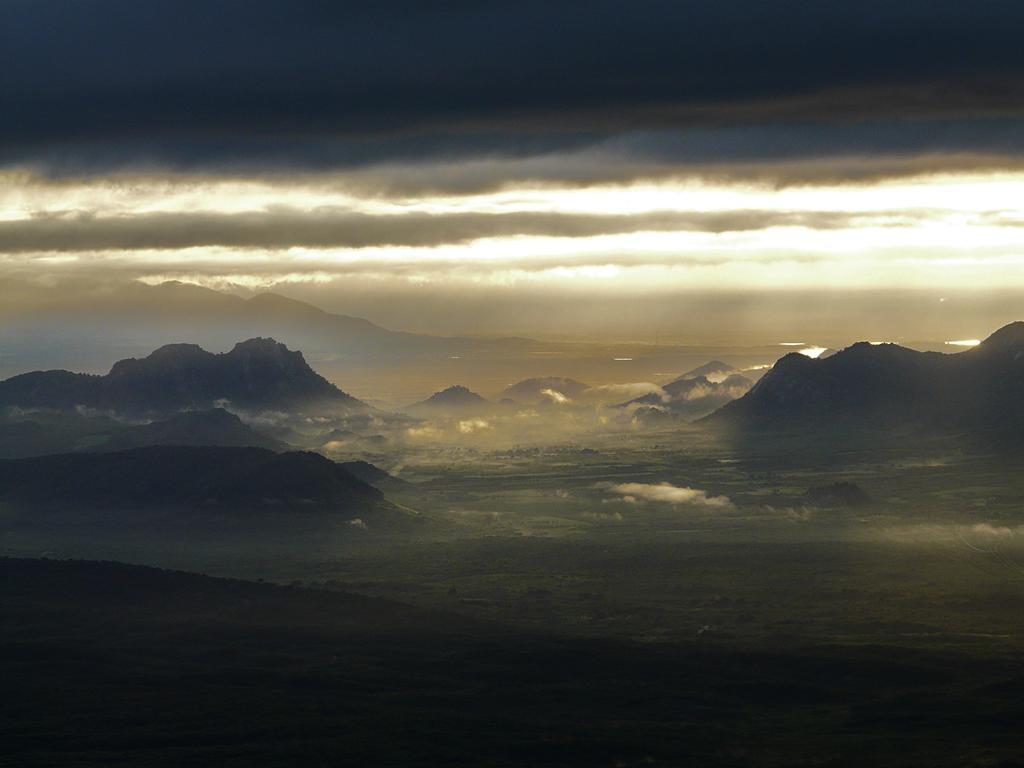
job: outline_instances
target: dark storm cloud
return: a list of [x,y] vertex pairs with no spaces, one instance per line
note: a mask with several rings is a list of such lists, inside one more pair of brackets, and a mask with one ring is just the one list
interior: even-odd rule
[[[715,233],[747,231],[783,226],[831,229],[852,226],[874,214],[740,210],[707,213],[666,211],[625,215],[564,214],[539,212],[375,215],[320,210],[311,212],[278,209],[268,212],[237,214],[193,213],[155,213],[128,217],[46,216],[0,222],[0,253],[60,252],[182,249],[203,246],[273,249],[296,247],[321,248],[362,248],[376,246],[400,246],[423,247],[463,243],[482,238],[520,236],[582,237],[648,231],[689,231]],[[888,220],[917,219],[928,211],[885,211]]]
[[[1024,5],[1008,0],[808,0],[804,2],[643,0],[619,1],[422,2],[410,0],[345,3],[319,1],[102,0],[72,3],[7,0],[0,10],[0,160],[56,168],[124,162],[218,167],[245,163],[344,167],[368,162],[498,155],[524,156],[596,146],[614,135],[659,130],[652,153],[680,154],[663,132],[708,127],[799,123],[786,142],[767,142],[756,158],[799,155],[809,133],[823,144],[836,123],[852,124],[843,142],[850,151],[870,151],[875,129],[859,121],[943,120],[949,128],[936,143],[980,153],[1007,152],[1006,142],[963,121],[1009,117],[1008,133],[1016,132],[1024,67],[1019,31],[1024,25]],[[921,136],[936,132],[906,131],[909,140],[891,151],[902,154],[922,151]]]

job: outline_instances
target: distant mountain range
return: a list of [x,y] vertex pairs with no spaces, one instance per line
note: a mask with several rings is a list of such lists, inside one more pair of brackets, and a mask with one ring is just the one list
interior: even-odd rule
[[712,427],[746,430],[791,430],[822,433],[832,429],[912,434],[956,434],[1022,442],[1024,423],[1024,322],[1014,322],[995,332],[975,348],[955,354],[920,352],[892,344],[858,343],[825,358],[813,359],[795,352],[782,358],[746,395],[723,406],[703,422]]
[[78,302],[63,300],[47,302],[47,294],[41,290],[29,310],[5,312],[0,306],[0,339],[16,344],[27,338],[47,348],[46,359],[66,359],[80,348],[89,348],[88,358],[94,358],[98,349],[146,349],[187,338],[208,348],[224,348],[242,337],[269,336],[311,353],[366,360],[432,358],[528,347],[537,342],[522,338],[487,339],[433,336],[387,329],[362,318],[328,312],[312,305],[274,293],[263,293],[247,298],[186,283],[171,281],[157,285],[131,284],[116,286],[100,297],[85,296]]
[[211,512],[253,513],[261,511],[303,512],[316,511],[348,516],[370,510],[384,501],[381,491],[360,479],[344,467],[315,453],[299,452],[279,453],[257,448],[150,447],[110,453],[58,455],[0,461],[0,502],[10,509],[30,510],[32,514],[53,511],[74,515],[83,510],[100,510],[104,512],[180,509],[199,515]]
[[245,410],[324,408],[344,412],[366,412],[370,407],[336,387],[310,368],[302,354],[268,338],[256,338],[236,344],[228,353],[212,354],[193,344],[173,344],[162,347],[144,358],[118,361],[104,377],[58,370],[26,373],[0,382],[0,407],[68,409],[87,408],[124,413],[171,413],[185,409],[208,408],[224,403]]

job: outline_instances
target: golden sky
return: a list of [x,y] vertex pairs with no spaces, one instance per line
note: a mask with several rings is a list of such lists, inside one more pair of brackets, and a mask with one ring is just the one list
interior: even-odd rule
[[92,176],[55,181],[25,172],[0,173],[0,275],[99,275],[156,282],[173,278],[215,287],[231,283],[251,287],[350,280],[414,285],[544,287],[577,291],[862,288],[1004,288],[1024,285],[1024,172],[948,173],[857,183],[775,186],[749,181],[680,178],[580,186],[517,183],[498,190],[474,193],[387,193],[350,182],[343,174],[231,178],[174,174]]

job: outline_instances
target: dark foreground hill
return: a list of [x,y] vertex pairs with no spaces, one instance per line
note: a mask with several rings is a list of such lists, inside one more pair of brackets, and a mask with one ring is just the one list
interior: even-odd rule
[[255,338],[238,344],[229,352],[214,355],[193,344],[174,344],[161,347],[145,358],[120,360],[105,377],[62,371],[38,371],[15,376],[0,383],[0,407],[65,409],[86,408],[132,413],[172,413],[184,409],[207,408],[226,402],[237,408],[252,410],[322,408],[347,412],[368,411],[367,406],[339,389],[311,369],[301,354],[269,338]]
[[182,412],[167,419],[141,424],[134,424],[107,417],[57,411],[33,412],[0,420],[0,459],[21,458],[71,452],[104,452],[154,446],[197,446],[254,447],[277,451],[287,450],[287,444],[249,427],[236,416],[222,409]]
[[58,510],[74,515],[86,510],[115,511],[182,510],[198,516],[215,512],[252,513],[269,510],[293,513],[327,512],[344,517],[371,510],[383,503],[383,494],[342,467],[318,454],[301,452],[278,453],[257,448],[154,447],[100,454],[64,454],[0,462],[0,504],[28,513]]
[[0,680],[0,765],[28,768],[47,766],[368,766],[706,766],[710,768],[794,765],[883,766],[1017,765],[1020,675],[1015,660],[938,651],[862,646],[795,647],[792,642],[750,650],[712,641],[667,645],[549,637],[345,593],[258,584],[114,563],[0,559]]
[[220,408],[207,410],[182,412],[168,419],[130,427],[113,435],[106,441],[96,446],[93,450],[111,451],[154,446],[233,447],[255,447],[280,452],[287,450],[287,444],[254,429],[242,422],[238,416]]
[[353,461],[340,462],[339,465],[355,477],[372,486],[386,493],[395,490],[407,490],[411,488],[411,484],[366,461],[357,460]]
[[977,347],[955,354],[916,351],[891,344],[858,343],[824,359],[813,359],[794,352],[782,358],[745,396],[723,406],[704,421],[710,426],[744,430],[791,430],[828,435],[832,430],[877,432],[912,435],[962,435],[969,438],[1024,444],[1024,323],[1016,322],[999,329]]

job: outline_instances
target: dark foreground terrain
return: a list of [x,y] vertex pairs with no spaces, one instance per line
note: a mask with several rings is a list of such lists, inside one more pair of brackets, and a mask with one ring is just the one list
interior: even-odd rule
[[350,594],[229,580],[111,563],[3,558],[0,562],[0,674],[5,691],[0,708],[0,764],[5,766],[368,765],[790,766],[1015,766],[1019,747],[1017,732],[1024,710],[1024,661],[1015,654],[962,655],[950,650],[915,650],[872,645],[761,643],[756,647],[734,645],[708,635],[686,643],[652,644],[550,637]]

